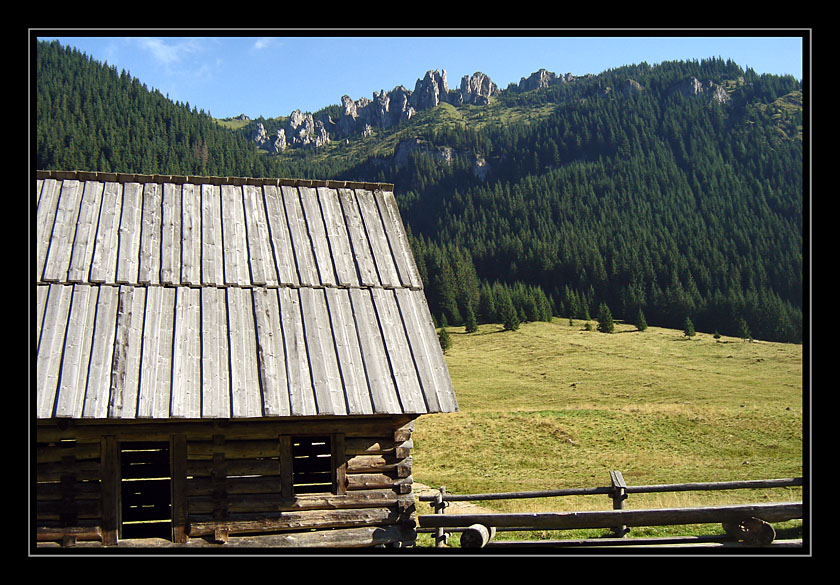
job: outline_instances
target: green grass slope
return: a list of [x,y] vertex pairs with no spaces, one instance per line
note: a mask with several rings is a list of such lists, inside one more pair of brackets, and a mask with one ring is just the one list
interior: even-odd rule
[[[459,413],[421,416],[416,422],[413,456],[414,481],[434,487],[445,486],[450,493],[485,493],[609,485],[609,470],[621,470],[628,485],[800,477],[803,473],[803,349],[802,345],[747,341],[699,333],[690,339],[680,331],[651,327],[643,332],[620,322],[612,335],[584,330],[585,322],[556,319],[551,323],[527,323],[515,331],[503,331],[500,325],[484,325],[474,334],[464,334],[462,328],[449,328],[453,344],[446,357],[460,407]],[[626,504],[628,508],[672,507],[774,501],[794,501],[802,498],[801,488],[631,495]],[[531,512],[612,508],[606,495],[529,500],[484,502],[487,507],[502,511]],[[430,513],[426,504],[419,504],[418,514]]]

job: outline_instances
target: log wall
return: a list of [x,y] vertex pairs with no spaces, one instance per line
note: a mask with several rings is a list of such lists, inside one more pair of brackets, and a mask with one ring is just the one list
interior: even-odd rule
[[[37,436],[37,541],[72,545],[80,541],[92,541],[107,545],[119,544],[120,443],[132,441],[168,441],[170,454],[172,520],[171,543],[177,545],[216,543],[231,546],[333,546],[352,547],[378,545],[409,546],[415,541],[415,512],[411,477],[412,417],[382,417],[260,421],[239,421],[155,423],[39,425]],[[301,494],[294,484],[290,454],[294,437],[328,437],[332,456],[329,476],[321,492]]]

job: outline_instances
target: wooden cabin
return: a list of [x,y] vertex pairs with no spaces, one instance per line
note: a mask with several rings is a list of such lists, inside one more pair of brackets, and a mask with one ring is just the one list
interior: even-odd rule
[[36,432],[33,514],[38,545],[309,546],[408,546],[415,540],[411,463],[413,421],[422,414],[457,411],[457,403],[391,185],[355,183],[49,171],[36,173],[35,327],[37,363],[31,404]]

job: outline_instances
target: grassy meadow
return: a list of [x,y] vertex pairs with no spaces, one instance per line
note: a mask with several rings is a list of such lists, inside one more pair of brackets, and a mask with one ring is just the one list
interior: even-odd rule
[[[628,485],[785,478],[803,475],[803,346],[699,334],[689,339],[681,331],[652,327],[638,332],[634,326],[618,323],[613,334],[584,330],[585,321],[554,318],[553,322],[524,323],[517,331],[503,331],[501,325],[484,325],[470,335],[459,327],[448,328],[453,344],[445,355],[461,411],[456,413],[422,416],[414,423],[413,480],[435,488],[445,485],[448,493],[480,493],[608,486],[610,469],[621,471]],[[631,509],[796,501],[802,499],[801,487],[770,490],[740,490],[630,495],[624,506]],[[611,509],[612,501],[604,495],[480,502],[483,507],[506,512],[526,512]],[[634,529],[634,535],[677,533],[684,529]],[[427,503],[418,503],[418,514],[431,513]]]

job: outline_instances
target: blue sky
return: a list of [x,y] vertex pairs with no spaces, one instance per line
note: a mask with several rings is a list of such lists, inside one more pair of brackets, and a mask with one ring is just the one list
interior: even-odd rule
[[175,101],[187,102],[219,118],[245,114],[252,118],[286,116],[296,109],[312,112],[340,101],[342,95],[371,98],[373,92],[402,85],[411,90],[427,70],[446,70],[450,88],[458,88],[462,77],[481,70],[502,89],[541,68],[557,73],[582,75],[644,61],[651,65],[665,61],[723,57],[761,73],[790,74],[801,80],[803,73],[802,37],[787,31],[708,31],[709,37],[694,30],[685,35],[668,30],[669,36],[612,35],[609,31],[586,33],[593,36],[572,36],[581,32],[564,31],[536,37],[533,32],[489,31],[487,36],[477,36],[476,31],[465,31],[469,36],[447,36],[446,31],[409,31],[393,37],[373,30],[376,36],[363,36],[359,33],[314,31],[321,36],[282,36],[303,34],[299,31],[276,31],[276,36],[246,36],[260,31],[178,31],[197,36],[170,36],[168,31],[118,31],[132,36],[103,36],[96,30],[78,32],[97,36],[40,36],[78,49],[95,59],[123,70]]

